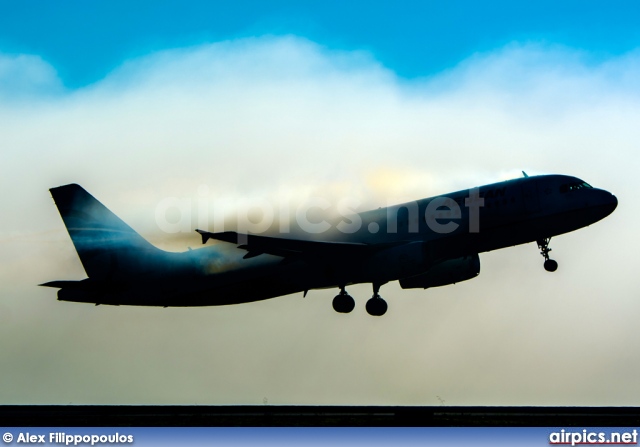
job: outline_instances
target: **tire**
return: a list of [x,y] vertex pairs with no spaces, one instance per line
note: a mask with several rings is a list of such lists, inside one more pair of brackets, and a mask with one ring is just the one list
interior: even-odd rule
[[554,272],[556,271],[558,267],[558,263],[554,260],[549,259],[544,262],[544,267],[546,271],[550,272]]
[[355,306],[355,302],[353,298],[349,295],[337,295],[333,300],[333,307],[336,312],[341,313],[349,313],[353,310]]
[[381,316],[385,314],[388,308],[388,306],[385,300],[379,297],[373,297],[367,301],[366,305],[366,309],[369,314],[373,316]]

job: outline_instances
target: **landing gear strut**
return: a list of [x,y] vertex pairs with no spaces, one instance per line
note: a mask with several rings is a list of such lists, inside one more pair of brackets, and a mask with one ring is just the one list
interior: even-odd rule
[[367,301],[366,305],[366,309],[369,314],[373,316],[381,316],[385,314],[388,308],[386,301],[379,296],[379,290],[382,284],[377,284],[373,283],[374,292],[372,298]]
[[355,302],[353,298],[345,291],[345,286],[341,286],[339,294],[333,299],[333,307],[336,312],[343,313],[349,313],[353,310],[355,306]]
[[551,238],[546,238],[538,241],[537,242],[538,247],[541,251],[541,255],[545,258],[544,266],[545,270],[551,272],[556,271],[558,267],[558,263],[556,261],[549,258],[549,252],[552,251],[548,246],[549,242],[550,242]]

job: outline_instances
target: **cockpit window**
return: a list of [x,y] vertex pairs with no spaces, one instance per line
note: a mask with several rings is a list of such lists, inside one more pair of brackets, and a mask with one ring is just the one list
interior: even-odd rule
[[575,183],[562,184],[560,187],[560,192],[563,193],[570,191],[582,189],[592,189],[592,186],[585,182],[573,182]]

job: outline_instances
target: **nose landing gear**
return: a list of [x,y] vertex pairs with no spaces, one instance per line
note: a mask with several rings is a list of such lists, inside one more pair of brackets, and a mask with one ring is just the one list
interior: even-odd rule
[[552,272],[556,271],[558,267],[558,263],[556,261],[549,258],[549,252],[552,251],[548,246],[551,239],[551,237],[536,241],[541,254],[545,258],[544,265],[545,271]]

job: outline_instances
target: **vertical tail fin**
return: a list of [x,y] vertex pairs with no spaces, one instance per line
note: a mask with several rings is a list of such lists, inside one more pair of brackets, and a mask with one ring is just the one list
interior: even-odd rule
[[113,280],[122,279],[149,269],[149,265],[145,261],[150,256],[157,255],[163,251],[152,245],[80,186],[76,184],[71,184],[49,189],[62,218],[85,270],[88,276],[93,279],[106,280]]

